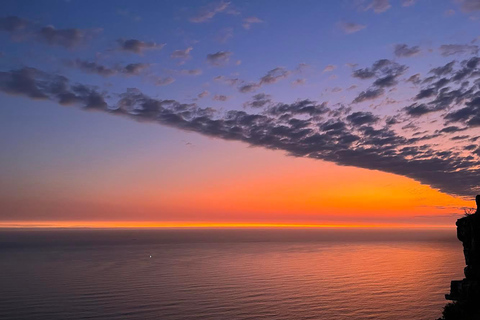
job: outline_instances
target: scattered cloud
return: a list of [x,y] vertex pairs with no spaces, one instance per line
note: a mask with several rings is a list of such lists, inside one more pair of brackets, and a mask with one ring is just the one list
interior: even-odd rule
[[103,30],[99,28],[95,29],[82,29],[74,28],[58,29],[51,25],[40,27],[36,24],[28,20],[15,16],[0,17],[0,31],[8,32],[17,41],[23,41],[28,39],[32,39],[52,46],[59,46],[71,49],[87,43]]
[[472,54],[476,55],[479,51],[479,47],[476,45],[468,45],[454,44],[450,44],[448,45],[441,45],[439,49],[442,56],[447,56],[463,54]]
[[135,39],[127,39],[129,40],[122,39],[118,39],[117,42],[121,51],[131,52],[137,54],[143,54],[144,51],[149,50],[161,49],[163,48],[165,44],[158,44],[154,42],[146,42]]
[[243,84],[239,87],[239,91],[242,93],[247,93],[252,92],[257,90],[262,86],[257,83],[246,83],[248,84]]
[[200,69],[182,69],[184,70],[180,70],[180,74],[184,75],[197,76],[202,74],[204,72]]
[[414,5],[417,1],[418,0],[402,0],[402,7],[409,7]]
[[171,84],[176,81],[175,80],[175,79],[171,77],[152,77],[152,78],[154,85],[159,86],[163,86]]
[[335,70],[336,68],[336,66],[334,65],[330,65],[332,64],[328,65],[324,68],[323,72],[331,72]]
[[105,77],[107,77],[119,74],[124,75],[139,75],[143,71],[149,67],[149,64],[139,63],[133,63],[122,66],[121,65],[117,65],[113,67],[109,67],[96,62],[78,59],[71,61],[67,62],[67,65],[81,70],[86,73],[92,74],[96,74]]
[[268,106],[272,106],[273,103],[270,95],[263,93],[259,93],[255,95],[254,95],[251,100],[245,103],[244,106],[246,108],[262,108]]
[[238,84],[242,82],[239,78],[228,78],[224,76],[218,76],[213,79],[213,80],[221,83],[226,84],[230,86],[235,86]]
[[288,77],[291,73],[291,72],[282,67],[277,67],[267,72],[267,74],[263,76],[260,80],[259,84],[261,85],[268,84],[272,84],[277,82]]
[[207,59],[206,59],[208,63],[214,66],[220,66],[224,65],[228,63],[233,53],[228,51],[218,51],[218,52],[211,54],[207,54]]
[[382,96],[384,93],[385,92],[384,89],[380,88],[372,88],[365,91],[362,91],[353,101],[353,103],[360,103],[368,100],[372,100]]
[[101,30],[83,30],[74,28],[66,29],[57,29],[52,26],[47,26],[42,28],[41,28],[38,34],[38,38],[42,41],[50,45],[55,46],[62,46],[66,48],[73,48],[85,43],[91,39],[94,35]]
[[340,22],[339,25],[342,30],[347,34],[352,34],[362,30],[366,28],[366,25],[364,25],[352,22]]
[[210,94],[209,92],[205,90],[196,96],[200,99],[206,97]]
[[259,19],[258,17],[252,16],[253,17],[248,17],[244,19],[242,25],[244,29],[249,30],[253,24],[256,24],[263,23],[263,20]]
[[375,79],[372,85],[366,90],[361,92],[353,101],[353,103],[358,103],[369,100],[372,100],[382,96],[385,92],[384,88],[394,87],[398,82],[398,77],[402,75],[407,69],[407,67],[386,59],[380,59],[374,63],[370,68],[357,69],[353,71],[352,76],[363,80],[370,79]]
[[458,1],[461,5],[461,10],[464,12],[469,13],[477,11],[480,11],[480,1],[476,0],[460,0]]
[[228,100],[229,98],[228,96],[222,95],[214,95],[212,99],[215,101],[221,101],[223,102]]
[[404,44],[397,44],[394,49],[394,53],[396,57],[411,57],[419,54],[420,53],[420,49],[419,46],[415,46],[409,47],[408,45]]
[[391,6],[389,0],[373,0],[366,8],[366,10],[372,10],[376,13],[382,13],[386,11],[391,8]]
[[202,23],[206,22],[210,20],[216,15],[219,13],[227,11],[225,10],[230,6],[230,2],[226,2],[222,1],[221,2],[214,4],[212,4],[208,6],[201,9],[197,14],[190,18],[190,22],[195,23]]
[[191,58],[190,52],[193,50],[193,47],[189,47],[183,50],[176,50],[171,53],[170,57],[173,59],[187,60]]
[[12,33],[20,31],[26,29],[29,23],[26,19],[23,19],[16,16],[8,16],[6,17],[1,17],[0,20],[0,31],[4,31],[10,33]]
[[247,93],[255,91],[259,89],[264,85],[274,84],[275,83],[290,76],[291,72],[282,67],[277,67],[267,72],[264,76],[260,78],[259,82],[255,82],[245,83],[242,81],[240,81],[240,85],[238,88],[239,92],[243,93]]
[[306,84],[306,79],[300,78],[296,79],[292,82],[292,85],[297,86],[301,86]]

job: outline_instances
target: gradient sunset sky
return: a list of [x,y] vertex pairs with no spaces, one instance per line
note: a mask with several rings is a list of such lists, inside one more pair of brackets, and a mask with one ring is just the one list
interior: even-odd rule
[[3,1],[0,27],[0,226],[131,226],[286,225],[373,226],[452,226],[480,191],[480,0],[206,1]]

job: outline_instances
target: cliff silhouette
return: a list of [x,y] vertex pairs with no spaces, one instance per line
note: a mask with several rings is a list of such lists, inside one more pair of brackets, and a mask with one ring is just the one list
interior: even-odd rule
[[457,228],[457,237],[463,244],[466,267],[464,269],[465,278],[461,280],[455,280],[451,282],[451,286],[450,293],[445,296],[447,300],[452,300],[453,302],[447,304],[444,309],[443,313],[443,317],[437,320],[480,320],[480,195],[476,195],[476,201],[477,209],[475,213],[469,214],[462,218],[457,220],[456,224]]

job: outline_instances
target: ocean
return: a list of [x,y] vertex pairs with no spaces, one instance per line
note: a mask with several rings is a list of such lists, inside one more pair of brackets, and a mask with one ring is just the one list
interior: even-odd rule
[[164,320],[197,319],[221,320],[248,319],[397,320],[403,319],[433,320],[439,317],[446,302],[443,295],[449,292],[450,280],[463,278],[464,261],[461,243],[455,237],[455,229],[445,231],[415,230],[274,229],[99,230],[0,230],[0,319],[64,319],[160,319]]

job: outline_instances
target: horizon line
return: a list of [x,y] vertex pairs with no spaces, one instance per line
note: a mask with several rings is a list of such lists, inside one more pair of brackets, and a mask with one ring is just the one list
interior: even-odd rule
[[281,222],[265,223],[258,223],[250,222],[240,223],[234,222],[230,223],[220,222],[180,222],[176,221],[172,222],[144,221],[47,221],[0,221],[0,229],[213,229],[217,228],[232,229],[252,229],[265,228],[280,229],[284,228],[301,229],[443,229],[454,228],[454,225],[439,225],[417,224],[395,223],[380,223],[374,224],[350,223],[285,223]]

